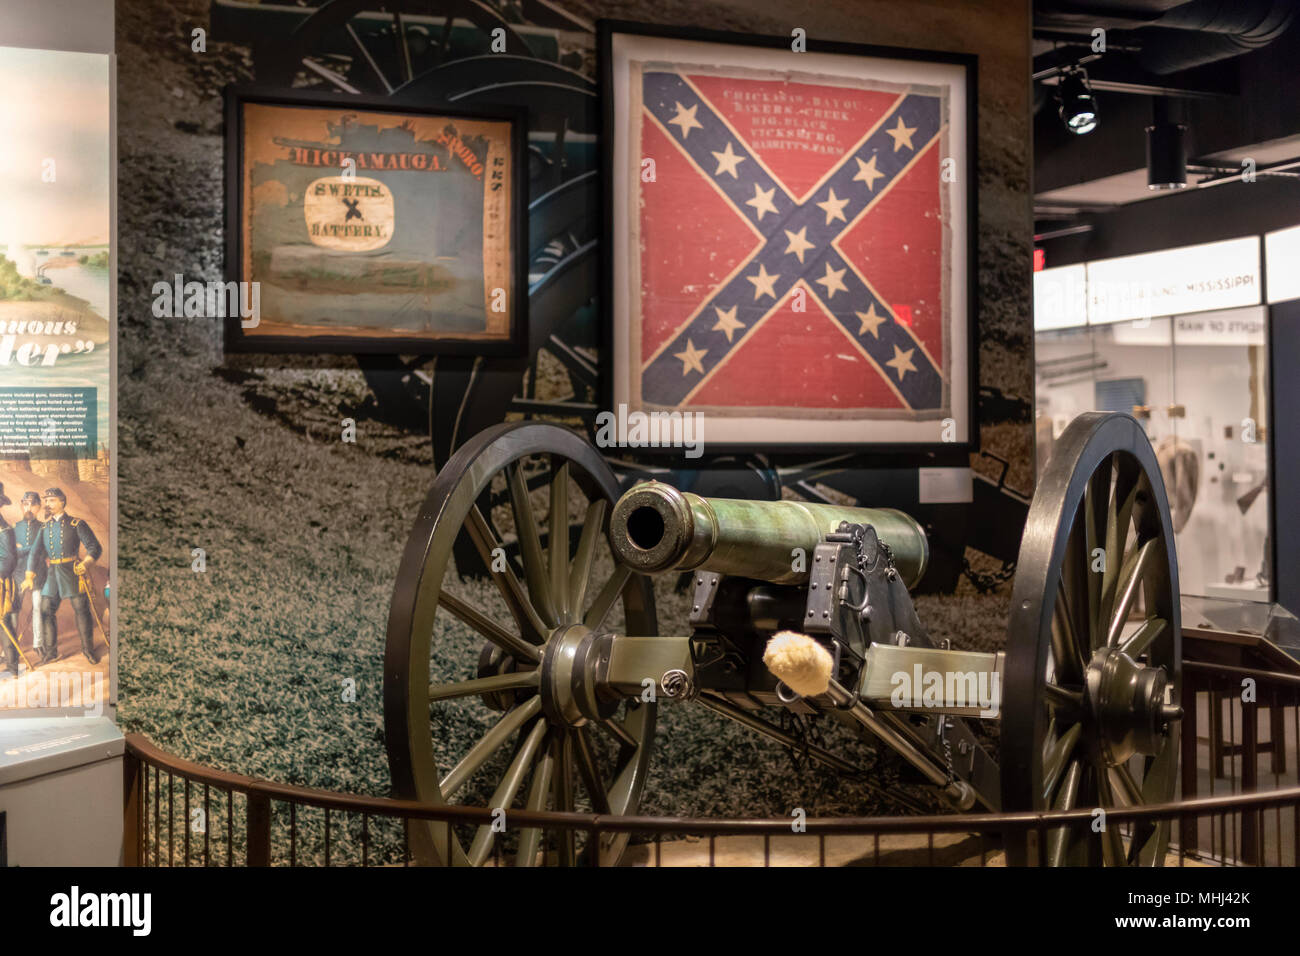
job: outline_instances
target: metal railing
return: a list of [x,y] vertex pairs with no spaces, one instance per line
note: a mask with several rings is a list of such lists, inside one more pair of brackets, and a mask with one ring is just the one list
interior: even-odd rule
[[[490,808],[438,805],[286,785],[211,769],[163,752],[137,733],[125,741],[125,864],[134,866],[411,865],[408,821],[432,821],[445,827],[445,837],[503,825],[489,862],[507,866],[521,829],[541,830],[543,852],[534,862],[593,862],[595,855],[581,852],[603,838],[627,833],[630,844],[625,860],[646,865],[824,865],[850,862],[860,865],[988,865],[1000,863],[1008,841],[1037,847],[1041,863],[1049,832],[1058,827],[1085,828],[1093,822],[1091,809],[1049,812],[881,817],[738,819],[622,816],[509,810],[503,821]],[[1259,670],[1184,662],[1182,800],[1165,804],[1107,809],[1106,822],[1127,835],[1139,826],[1167,820],[1172,838],[1168,865],[1295,865],[1300,856],[1300,679]],[[1243,694],[1242,680],[1254,681],[1254,693]]]
[[[1300,784],[1300,676],[1228,665],[1183,661],[1183,701],[1185,713],[1182,726],[1181,793],[1184,804],[1197,807],[1205,797],[1252,795]],[[1213,859],[1232,859],[1244,864],[1295,865],[1300,858],[1300,820],[1287,817],[1279,804],[1267,808],[1243,806],[1232,828],[1220,819],[1219,826],[1187,826],[1182,842],[1187,852]]]

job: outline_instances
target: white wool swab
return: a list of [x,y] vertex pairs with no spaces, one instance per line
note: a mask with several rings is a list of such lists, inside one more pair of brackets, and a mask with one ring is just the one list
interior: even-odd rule
[[827,692],[832,675],[833,661],[831,654],[812,637],[791,631],[783,631],[776,634],[769,640],[763,659],[766,666],[778,679],[798,695],[805,697],[814,697]]

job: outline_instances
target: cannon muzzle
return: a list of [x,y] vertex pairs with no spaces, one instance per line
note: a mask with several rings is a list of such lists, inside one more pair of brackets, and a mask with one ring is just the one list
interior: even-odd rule
[[614,554],[629,567],[643,574],[701,569],[784,584],[806,583],[815,547],[843,522],[873,525],[880,540],[891,548],[899,575],[910,589],[922,578],[928,561],[928,540],[918,521],[898,510],[848,507],[788,500],[756,501],[704,497],[680,491],[664,483],[649,481],[637,485],[621,496],[610,517],[610,541]]

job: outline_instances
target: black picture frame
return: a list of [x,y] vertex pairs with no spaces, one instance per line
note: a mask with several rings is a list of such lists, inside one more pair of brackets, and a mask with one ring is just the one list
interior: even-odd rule
[[[961,390],[966,404],[967,427],[962,441],[707,441],[709,454],[770,453],[789,455],[857,454],[918,463],[961,462],[966,454],[977,453],[980,449],[978,355],[978,58],[976,54],[808,39],[807,52],[855,57],[873,57],[955,65],[964,69],[966,142],[962,175],[966,176],[964,237],[966,273],[964,285],[966,353],[962,365],[966,371],[966,387]],[[604,175],[602,196],[601,295],[603,318],[601,329],[601,408],[616,409],[618,402],[614,372],[616,258],[614,240],[616,227],[616,113],[613,38],[619,34],[692,42],[701,42],[791,51],[791,36],[755,35],[690,27],[677,27],[614,19],[597,21],[597,74],[602,97],[601,165]],[[636,447],[636,454],[680,455],[681,448]]]
[[414,103],[404,99],[353,95],[252,85],[231,86],[224,90],[225,139],[224,202],[224,277],[227,282],[242,280],[243,251],[243,207],[244,105],[254,103],[278,106],[314,108],[504,122],[510,125],[512,167],[509,224],[510,277],[513,287],[508,294],[509,335],[490,339],[458,337],[452,334],[433,336],[380,336],[332,335],[324,330],[319,336],[247,334],[237,316],[224,318],[226,353],[321,353],[459,355],[524,355],[528,348],[528,266],[526,249],[528,196],[527,109],[511,106],[487,106],[463,109],[445,105]]

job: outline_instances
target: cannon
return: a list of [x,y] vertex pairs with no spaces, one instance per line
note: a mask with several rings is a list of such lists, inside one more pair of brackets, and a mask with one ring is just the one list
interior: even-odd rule
[[[1141,426],[1127,414],[1087,413],[1068,426],[1039,480],[1023,533],[1002,650],[966,651],[930,637],[908,594],[925,573],[929,547],[923,526],[901,511],[792,500],[756,501],[701,497],[653,480],[624,491],[601,454],[570,428],[534,421],[506,423],[478,433],[440,469],[404,549],[389,614],[384,672],[385,733],[396,796],[439,803],[478,798],[492,807],[634,815],[645,787],[659,703],[703,706],[787,746],[799,743],[767,715],[778,709],[836,720],[875,746],[894,752],[914,771],[913,798],[926,792],[954,810],[1014,811],[1122,807],[1172,800],[1179,753],[1181,643],[1176,559],[1170,513],[1158,464]],[[1168,822],[1095,830],[1085,822],[1006,841],[1008,862],[1062,865],[1163,865],[1169,841]],[[499,836],[488,824],[468,831],[412,820],[407,837],[420,862],[460,865],[486,863]],[[618,861],[628,835],[578,840],[524,828],[509,847],[517,864]],[[688,573],[691,580],[687,619],[660,628],[650,576]],[[457,541],[475,548],[491,582],[464,582],[454,568]],[[859,769],[838,753],[801,741],[802,753],[836,772]],[[998,722],[996,748],[978,724]],[[918,806],[895,787],[885,795]]]

